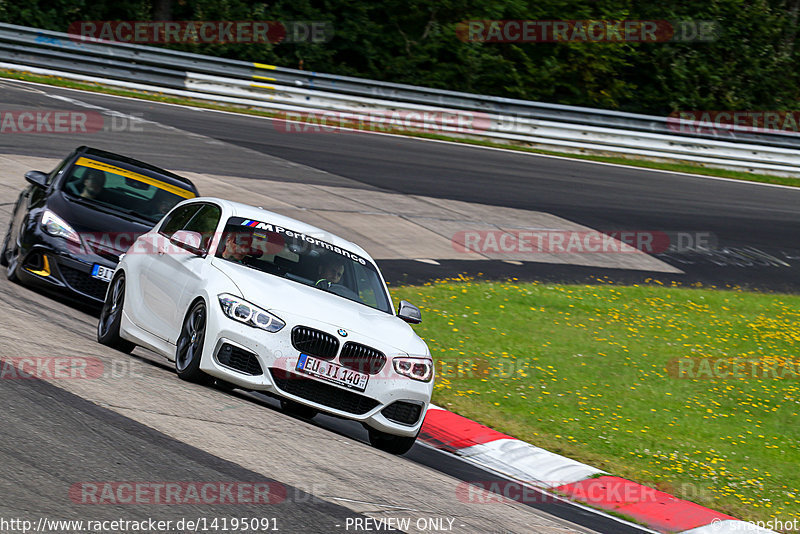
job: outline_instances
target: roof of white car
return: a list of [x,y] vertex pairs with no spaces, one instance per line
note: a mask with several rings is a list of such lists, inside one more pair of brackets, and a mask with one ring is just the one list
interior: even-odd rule
[[268,223],[318,238],[340,248],[346,249],[374,262],[370,255],[362,248],[356,244],[340,237],[330,232],[289,217],[258,207],[242,203],[214,197],[197,197],[191,201],[213,201],[221,205],[232,213],[228,216],[236,216],[261,222]]

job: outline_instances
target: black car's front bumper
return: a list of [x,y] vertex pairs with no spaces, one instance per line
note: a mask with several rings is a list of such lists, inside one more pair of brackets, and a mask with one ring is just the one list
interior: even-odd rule
[[89,251],[88,247],[83,246],[81,251],[70,249],[79,247],[67,247],[63,239],[50,236],[36,231],[33,239],[29,239],[27,245],[21,248],[18,262],[17,275],[23,282],[85,298],[100,303],[104,301],[108,283],[92,276],[93,265],[98,264],[113,270],[118,262]]

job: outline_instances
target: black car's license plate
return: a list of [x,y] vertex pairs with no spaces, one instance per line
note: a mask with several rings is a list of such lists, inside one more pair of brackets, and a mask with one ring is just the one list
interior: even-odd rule
[[108,268],[104,266],[98,264],[94,264],[91,273],[92,277],[108,282],[110,282],[114,272],[114,269]]

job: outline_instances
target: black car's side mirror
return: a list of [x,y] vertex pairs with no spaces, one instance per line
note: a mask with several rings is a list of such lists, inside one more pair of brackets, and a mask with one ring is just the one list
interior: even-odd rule
[[398,309],[398,317],[410,324],[417,324],[421,323],[421,313],[419,309],[415,306],[407,301],[401,299]]
[[26,181],[38,187],[42,188],[46,188],[47,186],[48,175],[42,171],[31,170],[26,173],[25,176]]

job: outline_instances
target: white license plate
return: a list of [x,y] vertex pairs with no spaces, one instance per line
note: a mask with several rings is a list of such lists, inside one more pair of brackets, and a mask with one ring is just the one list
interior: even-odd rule
[[366,374],[351,370],[337,364],[309,356],[305,354],[301,354],[296,367],[298,371],[353,389],[365,391],[369,376]]
[[94,264],[91,273],[92,277],[108,282],[110,282],[114,272],[114,270],[98,264]]

